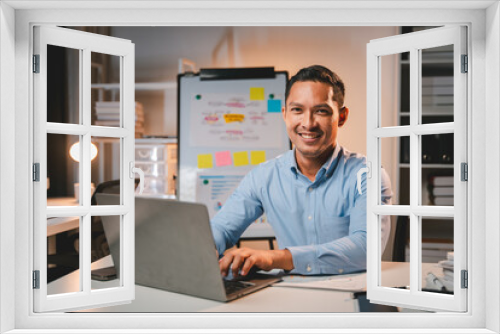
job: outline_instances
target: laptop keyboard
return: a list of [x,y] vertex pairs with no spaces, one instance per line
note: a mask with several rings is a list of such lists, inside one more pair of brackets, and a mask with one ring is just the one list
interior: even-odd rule
[[255,285],[254,283],[248,282],[236,281],[232,281],[224,280],[224,284],[226,293],[228,295],[236,292],[245,288],[251,287]]

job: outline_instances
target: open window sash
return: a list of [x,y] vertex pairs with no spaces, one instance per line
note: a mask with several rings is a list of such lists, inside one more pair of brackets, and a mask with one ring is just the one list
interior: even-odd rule
[[[39,181],[33,183],[34,203],[34,252],[33,275],[34,312],[75,310],[133,301],[135,292],[134,263],[134,180],[130,174],[133,167],[135,138],[134,67],[134,44],[126,40],[57,27],[37,26],[34,30],[34,67],[33,71],[34,97],[34,143],[33,162],[39,166],[38,177]],[[48,122],[47,115],[48,68],[46,59],[52,55],[48,51],[48,46],[69,49],[77,54],[78,82],[78,121],[71,124]],[[79,139],[79,201],[72,206],[48,206],[47,197],[47,149],[47,139],[49,135],[67,135]],[[119,218],[120,230],[120,260],[119,285],[111,288],[92,289],[91,276],[91,216],[114,215]],[[91,118],[91,52],[115,56],[120,60],[120,125],[115,127],[93,125]],[[66,284],[73,285],[72,289],[66,290],[62,287],[63,293],[54,292],[51,285],[62,283],[57,280],[48,284],[47,276],[48,272],[47,256],[48,220],[56,218],[60,221],[66,221],[71,216],[79,231],[78,253],[79,269],[71,274],[74,279],[64,280]],[[110,139],[120,143],[120,154],[119,173],[121,182],[120,187],[120,205],[112,206],[91,206],[91,136]]]
[[[467,182],[461,181],[461,163],[467,163],[467,128],[466,123],[467,101],[467,75],[462,61],[467,52],[465,27],[449,26],[400,35],[371,41],[367,46],[367,159],[372,168],[371,176],[367,181],[367,231],[368,235],[367,248],[367,297],[374,303],[428,310],[457,311],[462,312],[467,311],[467,289],[462,286],[462,271],[467,271]],[[453,122],[426,124],[422,117],[422,50],[452,45],[453,60],[450,65],[453,75]],[[453,134],[454,144],[453,182],[454,206],[424,205],[422,198],[422,136],[440,134]],[[431,218],[451,221],[453,225],[454,263],[451,294],[434,292],[425,288],[425,271],[422,264],[422,220]],[[381,236],[380,219],[382,215],[401,216],[409,217],[410,244],[409,285],[404,287],[382,286]],[[409,52],[409,86],[410,96],[409,125],[382,126],[381,79],[381,57],[388,55],[399,55]],[[404,136],[409,137],[410,146],[409,181],[410,186],[409,205],[381,205],[380,195],[381,181],[381,143],[383,138],[394,138],[399,139]]]

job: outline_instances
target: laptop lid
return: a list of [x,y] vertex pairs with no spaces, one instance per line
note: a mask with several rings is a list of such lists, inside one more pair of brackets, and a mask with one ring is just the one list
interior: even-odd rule
[[[215,245],[210,226],[208,212],[205,205],[158,198],[136,197],[135,202],[135,250],[136,284],[222,301],[227,300],[223,282],[220,274]],[[118,274],[120,272],[119,217],[113,216],[102,216],[103,225],[115,266]],[[105,194],[96,194],[97,204],[102,205],[117,205],[119,201],[119,195]]]

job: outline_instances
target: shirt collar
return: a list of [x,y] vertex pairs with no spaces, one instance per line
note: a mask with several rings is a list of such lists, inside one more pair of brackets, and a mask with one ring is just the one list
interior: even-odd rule
[[[322,168],[324,170],[323,174],[327,172],[327,177],[333,174],[328,172],[333,170],[337,164],[335,162],[339,160],[337,159],[341,148],[338,142],[331,156],[324,164],[317,173],[320,173]],[[292,172],[297,176],[299,171],[298,166],[296,161],[295,152],[296,148],[294,147],[291,152],[289,160],[289,165]]]

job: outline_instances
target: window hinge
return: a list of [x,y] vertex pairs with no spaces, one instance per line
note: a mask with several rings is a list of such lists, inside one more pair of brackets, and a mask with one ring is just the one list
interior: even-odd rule
[[468,181],[468,164],[466,163],[461,163],[461,181]]
[[33,56],[33,73],[40,73],[40,55],[36,54],[34,55]]
[[40,163],[34,163],[33,166],[33,181],[38,182],[40,181]]
[[462,270],[461,273],[461,288],[463,289],[467,289],[468,287],[468,271],[466,270]]
[[461,55],[461,73],[468,73],[468,56],[466,55]]
[[34,270],[33,273],[33,289],[40,289],[40,271],[38,270]]

